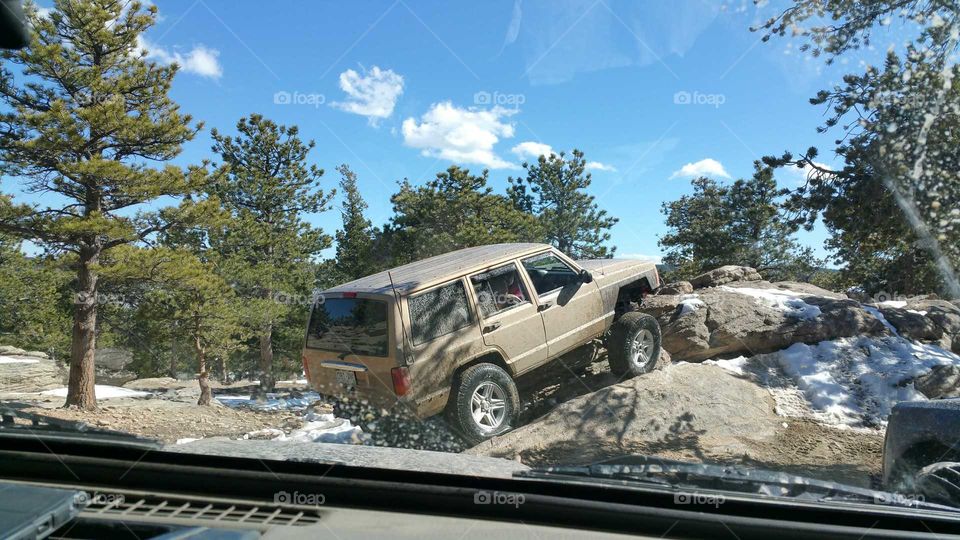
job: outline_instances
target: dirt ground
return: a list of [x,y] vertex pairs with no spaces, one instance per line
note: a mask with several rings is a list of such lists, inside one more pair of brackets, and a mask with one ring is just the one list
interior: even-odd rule
[[[132,389],[155,392],[153,398],[115,398],[101,400],[99,410],[91,412],[60,408],[64,399],[57,397],[29,398],[19,395],[15,401],[24,412],[38,414],[68,421],[83,422],[95,427],[134,434],[166,443],[174,443],[179,439],[223,436],[238,438],[247,433],[267,428],[294,429],[302,424],[299,413],[288,411],[259,411],[231,408],[215,403],[210,406],[195,405],[199,392],[196,381],[179,381],[167,378],[137,380],[125,387]],[[213,395],[246,395],[254,392],[255,386],[248,381],[229,385],[214,384]],[[278,390],[284,393],[306,391],[306,385],[279,384]]]
[[[576,370],[558,364],[554,371],[539,374],[535,380],[520,381],[523,407],[519,429],[465,452],[518,460],[527,465],[583,464],[633,453],[690,461],[743,464],[868,487],[879,485],[883,434],[881,430],[854,430],[825,426],[806,419],[777,417],[765,390],[745,387],[731,393],[742,397],[742,403],[728,402],[731,398],[711,394],[719,368],[702,366],[710,370],[690,379],[654,382],[658,372],[635,379],[646,394],[630,403],[610,389],[624,387],[608,369],[604,357]],[[296,429],[302,425],[302,411],[260,411],[230,408],[216,403],[209,407],[197,406],[197,382],[161,378],[136,380],[125,387],[154,393],[151,398],[117,398],[102,400],[99,411],[85,412],[60,408],[63,398],[50,397],[16,400],[25,411],[160,440],[169,444],[181,439],[225,436],[234,439],[265,428]],[[229,385],[214,384],[214,395],[250,395],[257,387],[248,381]],[[742,412],[744,402],[771,414],[751,412],[744,418],[723,417],[725,408]],[[672,404],[671,386],[689,387],[688,397],[682,403]],[[280,383],[278,392],[295,395],[309,389],[303,384]],[[584,424],[592,408],[600,424]],[[565,424],[544,420],[566,414]],[[690,388],[695,384],[707,385],[702,388]],[[422,447],[422,436],[414,447]]]

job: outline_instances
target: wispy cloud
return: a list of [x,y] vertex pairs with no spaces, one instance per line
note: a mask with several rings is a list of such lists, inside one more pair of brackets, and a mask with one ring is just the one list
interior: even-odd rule
[[730,178],[730,176],[720,162],[711,158],[706,158],[699,161],[685,164],[678,170],[673,172],[670,178],[690,178],[702,176],[715,177]]
[[195,46],[185,54],[176,51],[172,51],[150,42],[142,36],[137,37],[138,51],[146,51],[147,58],[164,65],[177,64],[184,72],[196,74],[208,78],[218,79],[222,76],[223,71],[218,59],[220,52],[216,49],[209,48],[201,44]]
[[517,165],[503,159],[494,152],[494,146],[502,138],[514,137],[515,127],[505,120],[519,111],[515,109],[506,109],[498,106],[484,110],[457,107],[448,101],[433,104],[427,112],[422,115],[419,121],[413,118],[407,118],[402,124],[401,130],[406,146],[419,149],[423,155],[444,159],[457,163],[478,164],[493,169],[517,169]]
[[379,121],[392,115],[397,101],[403,91],[404,81],[402,76],[389,69],[383,70],[375,66],[361,74],[351,68],[339,75],[339,86],[347,95],[347,100],[340,102],[335,102],[330,105],[347,112],[367,117],[371,125],[376,125]]
[[545,156],[549,156],[555,152],[551,146],[544,143],[532,141],[525,141],[518,144],[511,149],[511,152],[521,158],[525,158],[538,159],[541,155]]
[[586,163],[585,168],[588,170],[610,172],[616,172],[617,170],[614,166],[606,164],[601,162],[595,161],[591,161]]

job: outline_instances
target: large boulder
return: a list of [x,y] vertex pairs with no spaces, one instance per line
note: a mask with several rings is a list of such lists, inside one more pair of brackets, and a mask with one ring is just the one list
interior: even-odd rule
[[2,355],[0,359],[0,393],[33,393],[65,386],[67,373],[65,368],[53,360],[46,358],[40,358],[21,355]]
[[657,294],[668,295],[688,294],[693,293],[694,289],[693,285],[688,281],[678,281],[663,285],[657,292]]
[[675,364],[567,401],[545,415],[527,425],[470,449],[466,453],[537,461],[553,458],[552,462],[588,463],[604,457],[633,453],[660,454],[667,452],[687,452],[694,454],[707,450],[711,457],[740,456],[749,451],[753,443],[773,440],[782,421],[774,412],[774,401],[767,390],[743,378],[737,377],[719,367],[707,365]]
[[640,309],[657,317],[662,329],[662,347],[671,353],[674,361],[700,361],[715,357],[758,354],[777,351],[798,342],[811,343],[858,335],[885,335],[890,334],[882,321],[860,303],[822,289],[797,287],[802,290],[787,289],[787,284],[776,284],[760,281],[698,290],[695,295],[683,295],[648,297]]
[[713,287],[737,281],[758,281],[762,279],[761,275],[754,269],[749,267],[732,265],[727,265],[709,271],[695,277],[690,280],[691,285],[697,289],[707,287]]
[[956,353],[960,354],[960,307],[955,302],[935,299],[910,299],[904,309],[924,315],[943,332],[940,341],[944,348],[949,349]]
[[936,399],[960,397],[960,366],[953,364],[937,365],[929,372],[919,377],[914,380],[914,387],[920,392],[930,399]]
[[887,321],[894,327],[901,336],[915,340],[934,341],[941,340],[944,330],[922,312],[910,309],[882,306],[878,309]]

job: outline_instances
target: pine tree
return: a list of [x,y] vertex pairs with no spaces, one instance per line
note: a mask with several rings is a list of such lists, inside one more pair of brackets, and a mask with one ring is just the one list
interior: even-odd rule
[[356,175],[345,163],[336,168],[342,175],[340,185],[344,198],[344,202],[341,211],[343,228],[336,232],[336,267],[349,280],[356,279],[376,272],[371,255],[373,231],[371,222],[365,217],[364,212],[368,206],[362,197],[357,186]]
[[128,281],[145,290],[137,305],[135,318],[152,321],[162,321],[169,331],[170,337],[186,342],[194,353],[200,390],[199,405],[210,405],[212,396],[208,378],[214,358],[225,358],[238,346],[242,335],[240,320],[241,309],[233,291],[217,272],[213,263],[205,262],[189,251],[164,247],[145,249],[125,247],[112,254],[114,260],[105,273],[115,282]]
[[0,230],[34,242],[54,252],[67,251],[75,256],[76,285],[67,405],[87,409],[96,408],[94,358],[97,335],[98,264],[109,250],[145,239],[200,210],[187,199],[181,206],[130,215],[130,210],[164,196],[181,197],[199,190],[206,182],[206,170],[200,166],[185,170],[171,165],[156,169],[147,163],[172,160],[199,129],[168,96],[177,66],[161,66],[145,60],[145,52],[138,48],[137,38],[156,21],[156,7],[142,10],[140,4],[108,0],[57,0],[50,16],[40,17],[35,8],[29,9],[30,45],[21,51],[1,53],[5,62],[20,68],[16,76],[9,69],[0,70],[0,100],[7,108],[0,116],[0,160],[4,173],[14,177],[24,191],[50,194],[43,207],[0,203]]
[[616,249],[602,245],[610,239],[609,229],[618,222],[618,218],[608,217],[606,210],[600,210],[593,197],[586,192],[591,184],[591,174],[585,173],[586,165],[583,152],[575,149],[568,160],[563,152],[540,157],[536,163],[524,163],[523,167],[527,173],[525,178],[509,178],[510,186],[508,192],[518,210],[534,213],[539,219],[547,240],[561,251],[577,258],[610,258]]
[[390,253],[390,265],[400,264],[463,248],[496,243],[541,241],[542,234],[534,216],[516,209],[507,197],[497,194],[488,186],[488,171],[484,170],[480,175],[472,175],[468,169],[452,166],[445,171],[437,174],[436,178],[421,186],[415,186],[407,180],[402,181],[399,192],[392,196],[394,215],[377,240],[378,251]]
[[[903,29],[904,48],[891,47],[882,66],[865,65],[862,72],[844,75],[842,83],[819,92],[810,103],[828,108],[830,115],[818,131],[838,130],[835,152],[845,163],[833,171],[815,163],[819,151],[812,147],[796,157],[790,152],[764,159],[771,166],[799,166],[810,172],[804,185],[792,193],[787,208],[798,223],[810,229],[820,219],[832,234],[828,243],[842,267],[841,278],[846,285],[855,285],[871,293],[913,294],[934,291],[953,297],[960,297],[960,181],[955,180],[960,161],[960,113],[960,68],[955,61],[960,31],[960,13],[955,2],[893,2],[877,0],[823,3],[816,0],[799,0],[763,25],[766,37],[790,34],[803,41],[801,48],[830,63],[870,44],[874,31],[893,25]],[[829,19],[831,24],[808,24],[821,18]]]
[[778,188],[773,175],[774,169],[755,163],[755,174],[749,179],[740,179],[729,185],[721,185],[711,179],[703,177],[692,180],[694,193],[661,205],[669,231],[658,242],[667,252],[663,262],[676,268],[675,277],[688,278],[707,270],[729,264],[753,267],[772,280],[809,279],[821,262],[813,258],[811,249],[800,247],[792,235],[798,228],[783,221],[780,200],[787,191]]
[[[326,211],[335,191],[328,194],[318,187],[324,171],[306,161],[314,141],[303,142],[298,135],[298,127],[279,125],[255,113],[237,122],[237,136],[227,136],[213,129],[214,151],[222,162],[220,180],[214,184],[211,194],[219,198],[231,218],[228,226],[220,227],[210,233],[211,247],[224,261],[218,266],[243,299],[247,314],[246,323],[255,334],[259,343],[260,395],[273,390],[274,380],[275,331],[278,324],[298,325],[306,316],[306,305],[277,300],[283,298],[309,297],[314,279],[313,258],[332,243],[330,237],[304,220],[304,215]],[[299,340],[284,343],[284,353],[299,358]]]

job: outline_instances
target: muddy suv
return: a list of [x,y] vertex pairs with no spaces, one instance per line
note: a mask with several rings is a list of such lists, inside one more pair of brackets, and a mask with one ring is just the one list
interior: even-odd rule
[[610,368],[624,378],[650,371],[660,355],[660,329],[652,317],[633,311],[644,295],[660,285],[655,264],[640,261],[608,259],[574,261],[547,244],[500,244],[464,249],[401,266],[323,291],[312,310],[303,351],[304,372],[313,387],[323,394],[342,400],[362,400],[385,409],[400,404],[422,419],[445,411],[451,424],[467,439],[474,443],[509,430],[515,425],[520,406],[516,379],[596,339],[606,337]]

